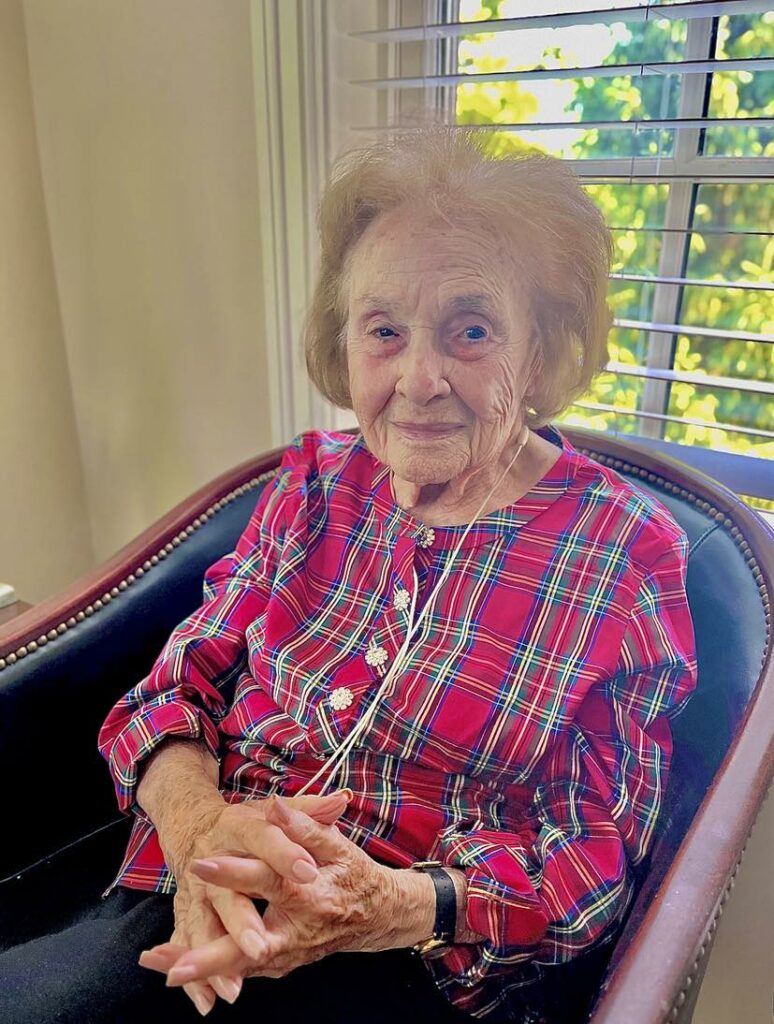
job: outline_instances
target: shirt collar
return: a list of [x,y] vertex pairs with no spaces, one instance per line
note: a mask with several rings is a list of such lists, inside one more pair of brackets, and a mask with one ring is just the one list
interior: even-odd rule
[[[542,479],[528,492],[511,505],[482,517],[474,525],[463,543],[462,548],[470,548],[486,544],[523,527],[551,507],[558,498],[567,491],[576,473],[578,454],[565,438],[552,426],[543,426],[536,432],[561,449],[561,456]],[[390,469],[369,453],[361,434],[356,443],[373,463],[371,495],[376,518],[386,533],[422,540],[425,528],[422,523],[396,504],[392,490]],[[451,549],[458,541],[466,526],[433,527],[432,551]]]

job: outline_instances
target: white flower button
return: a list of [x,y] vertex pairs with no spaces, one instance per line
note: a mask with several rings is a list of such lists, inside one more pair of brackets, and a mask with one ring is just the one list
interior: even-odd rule
[[329,702],[332,708],[337,711],[345,710],[346,708],[350,707],[354,700],[354,696],[351,690],[346,687],[336,687],[329,696]]
[[385,648],[377,646],[372,638],[365,656],[366,663],[370,666],[376,669],[379,674],[383,674],[384,670],[384,666],[388,660],[388,653]]
[[435,533],[433,529],[429,527],[423,526],[420,530],[417,539],[418,546],[422,548],[429,548],[434,543],[435,537]]
[[399,612],[402,612],[407,610],[411,602],[411,595],[407,589],[395,587],[395,590],[393,602],[394,609]]

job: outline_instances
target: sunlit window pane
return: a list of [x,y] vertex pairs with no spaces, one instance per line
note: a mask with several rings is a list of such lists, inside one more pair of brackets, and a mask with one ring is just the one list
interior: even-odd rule
[[658,266],[662,242],[661,228],[663,228],[669,189],[668,184],[620,182],[622,183],[588,184],[585,190],[603,212],[607,223],[612,230],[614,244],[613,273],[626,272],[640,274],[651,272]]
[[[676,117],[680,82],[679,75],[644,76],[624,74],[608,78],[581,75],[575,78],[461,84],[457,89],[457,122],[465,124],[566,123],[569,127],[497,132],[491,142],[497,153],[529,148],[572,159],[672,155],[675,141],[674,129],[641,125],[622,127],[624,123]],[[686,22],[660,19],[641,24],[581,25],[471,35],[460,39],[458,54],[459,72],[490,73],[536,69],[564,69],[682,59],[684,53]],[[545,12],[545,5],[474,0],[461,5],[461,21],[480,21],[496,17],[522,17]],[[580,128],[583,122],[611,122],[611,127]],[[588,9],[572,2],[551,9],[573,10]],[[608,9],[623,5],[607,4]]]
[[[714,72],[712,78],[707,116],[714,118],[774,117],[774,73],[757,71]],[[719,19],[715,55],[720,58],[748,58],[774,55],[774,12],[762,15],[738,15]],[[706,129],[703,145],[703,155],[746,157],[774,155],[774,129],[770,126],[746,126],[741,124],[730,126],[713,126]]]

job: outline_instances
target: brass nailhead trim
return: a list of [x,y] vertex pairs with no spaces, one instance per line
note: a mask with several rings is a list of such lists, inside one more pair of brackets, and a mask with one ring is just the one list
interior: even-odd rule
[[97,612],[144,575],[148,571],[169,555],[173,550],[190,537],[213,516],[236,499],[253,490],[273,477],[278,470],[274,469],[253,478],[243,485],[234,489],[196,518],[193,522],[184,528],[155,554],[98,599],[72,615],[66,620],[39,637],[35,641],[31,641],[0,659],[0,671],[14,664],[19,660],[55,639]]

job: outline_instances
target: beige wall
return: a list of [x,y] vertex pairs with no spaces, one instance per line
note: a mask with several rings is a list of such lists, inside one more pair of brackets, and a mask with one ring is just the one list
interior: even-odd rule
[[734,888],[724,910],[694,1015],[693,1024],[771,1024],[774,995],[774,795],[770,794],[760,813],[745,853]]
[[[263,329],[249,0],[66,0],[25,0],[24,7],[41,167],[95,557],[101,561],[192,490],[232,464],[269,446],[269,424]],[[61,430],[62,419],[52,415],[49,430]]]
[[15,585],[20,595],[35,601],[64,586],[89,567],[93,560],[91,535],[62,328],[57,298],[36,141],[21,0],[0,0],[0,580]]

